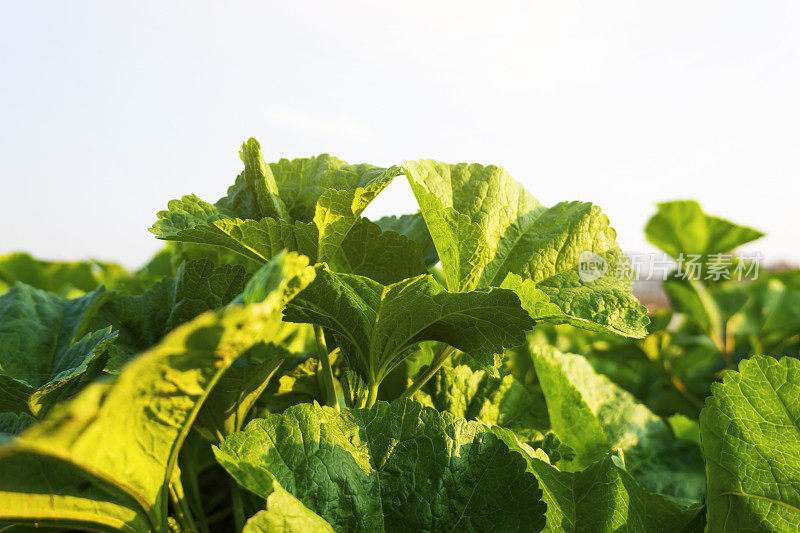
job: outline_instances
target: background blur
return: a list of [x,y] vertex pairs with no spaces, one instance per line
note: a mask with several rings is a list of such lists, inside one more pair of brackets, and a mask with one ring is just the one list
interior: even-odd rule
[[[246,2],[2,2],[0,25],[0,252],[20,250],[48,259],[98,258],[136,267],[162,245],[147,230],[168,200],[192,192],[211,203],[221,196],[242,167],[236,151],[248,136],[259,138],[267,161],[327,152],[352,163],[390,164],[425,157],[453,163],[464,161],[503,165],[545,205],[564,200],[593,200],[608,214],[626,251],[650,252],[642,231],[658,200],[697,198],[707,212],[753,226],[769,235],[744,250],[763,252],[766,263],[800,260],[797,202],[800,197],[800,5],[796,2],[551,2],[529,3],[338,2],[334,3]],[[413,212],[416,203],[402,178],[373,203],[366,215]]]

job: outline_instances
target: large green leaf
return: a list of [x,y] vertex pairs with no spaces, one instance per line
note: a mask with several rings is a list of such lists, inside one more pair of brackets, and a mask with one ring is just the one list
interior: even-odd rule
[[96,363],[117,335],[108,327],[90,328],[90,320],[108,295],[102,286],[81,297],[69,299],[18,283],[10,291],[0,297],[0,411],[30,412],[35,415],[48,408],[78,379],[95,369]]
[[280,310],[287,297],[301,288],[314,275],[305,258],[283,255],[274,260],[284,265],[282,280],[278,288],[261,303],[232,307],[222,312],[207,312],[171,332],[162,342],[131,362],[112,384],[100,383],[92,384],[71,400],[60,404],[41,422],[0,448],[0,522],[32,522],[88,529],[135,531],[165,531],[167,527],[166,489],[182,443],[197,413],[210,391],[237,356],[256,344],[271,340],[283,326]]
[[547,506],[545,532],[648,532],[652,531],[703,532],[701,508],[685,508],[661,496],[650,492],[632,478],[625,469],[618,466],[619,458],[608,454],[582,471],[576,472],[561,471],[550,464],[540,450],[534,450],[519,441],[511,431],[503,428],[492,428],[492,432],[505,442],[511,450],[516,451],[526,459],[529,471],[535,475],[543,492],[543,499]]
[[526,462],[479,422],[472,422],[405,400],[389,404],[380,402],[370,409],[336,411],[331,408],[308,404],[295,405],[284,412],[251,422],[245,430],[230,437],[215,452],[219,461],[242,486],[262,497],[270,498],[276,481],[309,509],[331,524],[336,531],[483,531],[488,529],[538,531],[544,524],[545,507],[534,476],[525,472]]
[[800,399],[800,360],[786,357],[779,361],[770,357],[755,357],[740,363],[738,372],[730,371],[725,374],[723,382],[712,384],[713,395],[708,398],[700,417],[701,440],[706,463],[708,523],[710,531],[800,531]]
[[227,195],[212,205],[192,195],[169,202],[167,211],[159,212],[157,221],[150,230],[160,238],[187,243],[216,246],[226,248],[258,263],[266,262],[283,248],[300,252],[319,262],[327,262],[335,269],[369,276],[382,282],[392,282],[426,272],[422,257],[423,250],[411,240],[394,232],[382,233],[379,227],[360,216],[364,209],[401,171],[398,167],[384,168],[367,165],[350,165],[327,155],[265,164],[256,140],[250,139],[243,147],[242,156],[246,171],[239,176]]
[[632,277],[627,261],[616,242],[616,233],[609,225],[608,218],[593,204],[579,202],[561,203],[549,209],[543,206],[500,167],[475,165],[450,165],[425,160],[418,162],[406,162],[403,167],[435,244],[450,290],[461,291],[477,287],[500,286],[510,273],[522,277],[509,287],[518,290],[524,281],[527,285],[520,295],[527,308],[539,308],[549,303],[557,307],[537,314],[539,320],[558,323],[568,321],[575,325],[636,337],[645,336],[647,320],[644,309],[630,293]]
[[726,220],[705,214],[697,201],[674,201],[657,204],[658,211],[648,222],[645,228],[647,239],[653,244],[676,259],[683,254],[695,254],[706,256],[712,254],[727,253],[744,244],[762,237],[764,234],[749,227],[741,226]]
[[559,463],[563,469],[573,471],[583,469],[600,460],[614,448],[623,451],[626,468],[634,478],[648,489],[687,504],[701,502],[704,492],[703,466],[699,448],[695,445],[677,440],[666,422],[605,376],[597,374],[586,359],[577,355],[563,354],[552,348],[540,347],[534,351],[535,369],[546,400],[551,426],[557,437],[576,453],[573,459]]
[[458,293],[448,292],[429,275],[419,276],[386,286],[365,277],[333,272],[321,264],[314,282],[288,305],[285,311],[286,319],[293,322],[318,324],[330,332],[352,368],[369,384],[377,384],[408,355],[411,348],[420,341],[433,340],[444,342],[467,353],[484,364],[491,365],[495,363],[495,354],[502,354],[503,348],[521,344],[525,341],[524,330],[532,328],[533,322],[520,306],[518,297],[511,291],[495,289]]

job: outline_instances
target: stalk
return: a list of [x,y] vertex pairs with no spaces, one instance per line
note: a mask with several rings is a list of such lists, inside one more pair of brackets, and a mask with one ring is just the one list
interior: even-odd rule
[[370,408],[376,403],[378,394],[379,382],[371,382],[368,387],[368,395],[365,407]]
[[409,398],[423,386],[440,369],[455,350],[453,347],[447,345],[443,345],[425,372],[416,378],[412,385],[401,394],[400,398]]
[[236,527],[236,531],[242,531],[243,528],[246,522],[246,516],[244,510],[241,493],[238,484],[235,480],[231,479],[231,491],[232,505],[235,525]]
[[340,409],[336,393],[335,384],[329,355],[321,326],[314,324],[314,329],[318,351],[318,355],[323,367],[323,379],[326,391],[327,401],[327,405],[334,407],[338,412]]
[[186,465],[182,465],[181,473],[187,481],[187,485],[183,486],[183,480],[181,480],[183,491],[182,498],[187,502],[190,513],[194,516],[198,524],[200,533],[210,533],[207,520],[203,508],[199,485],[197,469],[193,463]]
[[169,492],[172,499],[177,520],[184,531],[199,531],[193,517],[189,506],[184,496],[183,488],[179,481],[169,482]]
[[696,279],[689,277],[689,283],[697,295],[704,309],[709,317],[711,330],[709,334],[712,340],[724,359],[727,366],[731,368],[735,366],[727,349],[725,335],[725,324],[723,324],[718,307],[703,283]]

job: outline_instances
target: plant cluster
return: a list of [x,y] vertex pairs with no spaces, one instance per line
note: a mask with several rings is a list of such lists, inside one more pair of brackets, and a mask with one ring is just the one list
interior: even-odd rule
[[[150,230],[167,245],[139,272],[101,262],[47,262],[19,253],[0,257],[0,530],[54,529],[141,532],[292,531],[797,531],[800,520],[800,272],[770,273],[753,282],[685,280],[674,274],[664,285],[672,308],[650,315],[631,293],[633,274],[606,216],[591,203],[566,202],[544,207],[501,167],[417,161],[389,168],[348,164],[328,155],[266,163],[256,140],[249,139],[239,153],[245,168],[224,196],[212,204],[192,195],[170,201]],[[662,203],[645,230],[650,241],[671,255],[696,254],[709,269],[715,258],[761,236],[760,232],[705,214],[695,202]],[[368,220],[361,213],[384,188],[403,175],[420,206],[418,213]],[[585,276],[585,257],[604,267]]]

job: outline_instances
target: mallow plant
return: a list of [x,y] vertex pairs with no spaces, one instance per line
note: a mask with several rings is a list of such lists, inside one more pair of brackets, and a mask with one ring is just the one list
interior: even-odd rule
[[[0,528],[23,531],[30,527],[107,531],[678,531],[795,530],[800,528],[800,367],[795,357],[720,355],[732,367],[714,380],[700,416],[667,419],[598,364],[598,352],[576,342],[542,342],[554,328],[573,339],[594,338],[641,344],[654,333],[645,309],[631,293],[632,272],[606,216],[591,203],[566,202],[544,207],[501,167],[416,161],[387,168],[344,162],[328,155],[266,163],[258,143],[251,138],[241,146],[242,171],[223,197],[212,204],[192,195],[170,201],[150,229],[166,247],[136,273],[104,262],[46,262],[18,252],[0,258]],[[406,179],[420,207],[416,213],[370,220],[362,216],[369,203],[395,179]],[[647,235],[668,251],[697,242],[669,242],[677,219],[668,213]],[[731,249],[751,236],[714,223],[713,242]],[[719,335],[708,320],[708,336]]]

